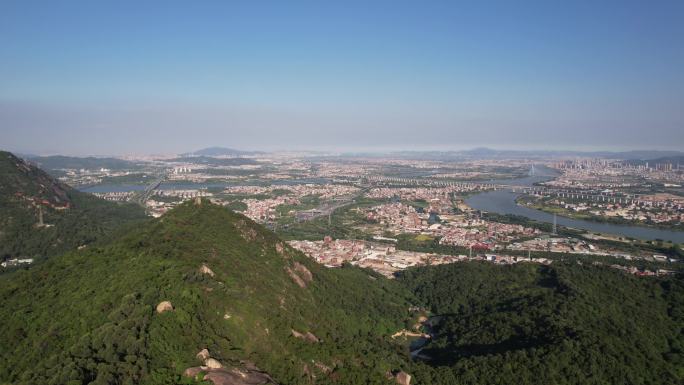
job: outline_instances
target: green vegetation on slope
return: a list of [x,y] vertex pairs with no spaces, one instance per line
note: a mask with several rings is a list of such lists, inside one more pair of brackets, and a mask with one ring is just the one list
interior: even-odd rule
[[[0,347],[0,381],[23,384],[115,384],[124,383],[165,384],[182,382],[181,374],[186,368],[199,365],[194,355],[203,348],[208,348],[212,356],[229,365],[237,365],[239,360],[251,360],[283,384],[307,384],[316,376],[316,383],[388,383],[384,373],[407,363],[402,349],[395,346],[387,336],[402,327],[409,314],[405,293],[396,282],[357,268],[326,269],[284,244],[274,235],[241,215],[204,201],[199,207],[188,202],[106,246],[91,247],[53,258],[39,266],[0,277]],[[302,288],[287,270],[310,271],[312,280]],[[312,333],[321,340],[317,344],[293,337],[292,330]],[[172,302],[175,310],[159,314],[154,311],[156,305],[165,299]],[[199,271],[204,263],[215,273],[213,277]],[[299,273],[300,278],[306,283],[306,273]]]
[[[143,209],[132,204],[121,204],[105,201],[88,194],[80,192],[57,181],[43,171],[27,163],[7,152],[0,152],[0,259],[16,257],[30,257],[39,258],[63,253],[107,236],[115,230],[125,224],[143,220],[145,216]],[[38,226],[40,212],[42,210],[44,226]]]
[[503,266],[481,263],[465,263],[410,269],[402,273],[398,280],[410,288],[436,315],[432,329],[434,337],[421,353],[432,358],[413,372],[420,383],[452,384],[680,384],[684,379],[684,284],[680,278],[656,279],[634,277],[612,269],[558,262],[551,266],[528,264]]
[[141,168],[136,163],[121,159],[113,158],[87,157],[74,157],[57,155],[58,156],[30,157],[29,160],[45,170],[66,169],[80,169],[95,170],[103,168],[114,170],[127,170]]

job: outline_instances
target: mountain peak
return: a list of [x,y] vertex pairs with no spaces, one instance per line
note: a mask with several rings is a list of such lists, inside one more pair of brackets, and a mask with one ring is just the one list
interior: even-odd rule
[[190,153],[182,154],[182,156],[206,156],[211,157],[232,156],[236,156],[255,155],[262,154],[262,152],[254,151],[246,151],[223,147],[208,147]]
[[8,152],[1,151],[0,157],[0,206],[4,209],[0,218],[0,259],[28,257],[39,259],[62,253],[105,237],[124,224],[145,218],[144,210],[140,207],[130,204],[121,204],[105,201],[67,186],[40,169]]
[[[401,328],[409,306],[395,282],[381,278],[375,273],[351,267],[331,270],[321,266],[280,240],[276,235],[242,215],[206,200],[186,202],[108,243],[68,253],[29,270],[25,280],[16,280],[0,288],[3,304],[0,314],[6,322],[0,333],[0,344],[13,347],[0,369],[11,381],[18,382],[20,373],[27,383],[58,384],[71,380],[84,384],[106,375],[115,384],[131,377],[142,383],[151,383],[151,377],[180,382],[184,372],[193,376],[204,370],[205,378],[228,378],[232,372],[250,373],[257,378],[274,378],[287,383],[304,383],[331,376],[350,384],[359,376],[380,383],[386,372],[398,368],[387,364],[372,368],[365,367],[364,362],[394,357],[390,362],[401,362],[399,356],[383,345],[369,346],[359,335],[379,339]],[[211,352],[211,366],[196,357],[204,348]],[[27,326],[23,321],[24,311],[30,311],[32,322]],[[29,301],[17,293],[28,293],[41,302]],[[45,349],[33,349],[28,342],[42,344]],[[16,341],[17,332],[28,337]],[[57,337],[46,330],[61,331]],[[51,295],[57,286],[61,295]]]

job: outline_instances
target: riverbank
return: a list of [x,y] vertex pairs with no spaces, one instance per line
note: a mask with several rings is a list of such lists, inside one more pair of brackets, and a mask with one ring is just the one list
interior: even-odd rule
[[519,195],[515,200],[517,205],[540,211],[576,220],[583,220],[601,223],[630,226],[644,227],[674,231],[684,231],[684,228],[680,225],[651,223],[643,221],[632,221],[619,217],[609,217],[599,216],[586,212],[577,212],[560,207],[546,205],[542,203],[537,199],[523,195]]
[[[613,234],[628,238],[644,240],[657,240],[670,241],[676,243],[684,243],[684,231],[679,231],[660,229],[641,226],[620,225],[568,218],[563,216],[556,216],[556,223],[561,226],[604,234]],[[555,215],[516,204],[516,199],[520,194],[504,190],[497,191],[484,192],[466,199],[465,203],[470,207],[476,210],[504,215],[508,214],[527,218],[539,222],[553,224]]]

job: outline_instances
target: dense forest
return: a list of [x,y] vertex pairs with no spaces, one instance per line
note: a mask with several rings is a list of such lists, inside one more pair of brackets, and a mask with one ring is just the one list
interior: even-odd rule
[[681,384],[684,379],[684,284],[680,277],[663,279],[636,277],[607,268],[573,262],[557,262],[550,266],[527,264],[504,266],[473,262],[412,269],[402,272],[398,280],[415,293],[434,315],[430,320],[432,339],[420,353],[426,363],[413,372],[420,383],[448,384]]
[[[186,203],[108,244],[90,247],[53,258],[34,268],[0,276],[0,347],[0,381],[19,384],[168,384],[189,382],[181,375],[186,368],[200,366],[195,354],[207,347],[212,356],[229,367],[243,365],[240,360],[253,362],[282,384],[333,383],[388,383],[387,374],[412,364],[406,360],[403,348],[388,337],[416,315],[409,311],[408,293],[393,280],[350,266],[338,269],[326,269],[284,244],[272,233],[241,215],[205,201],[200,205]],[[154,308],[163,301],[171,301],[173,311],[157,313]]]
[[[118,229],[128,224],[137,223],[146,218],[144,211],[141,207],[131,204],[122,204],[104,201],[89,194],[80,192],[59,182],[40,169],[29,164],[7,152],[0,152],[0,259],[29,257],[38,258],[61,254],[75,248],[109,236]],[[41,214],[43,221],[42,225],[40,221]]]

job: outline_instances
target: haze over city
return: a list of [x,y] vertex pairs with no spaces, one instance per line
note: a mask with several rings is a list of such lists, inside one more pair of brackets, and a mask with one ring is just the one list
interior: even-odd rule
[[335,150],[462,149],[480,146],[515,149],[681,149],[684,137],[684,2],[679,1],[630,1],[524,2],[441,2],[367,1],[323,2],[205,2],[189,9],[183,2],[12,2],[0,6],[0,139],[5,148],[24,153],[89,155],[184,152],[211,145],[260,150]]

